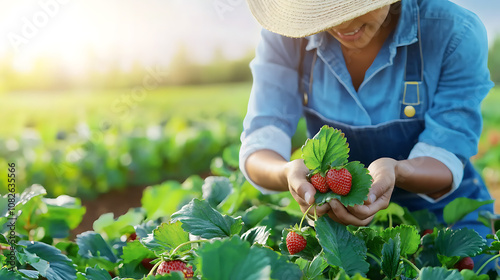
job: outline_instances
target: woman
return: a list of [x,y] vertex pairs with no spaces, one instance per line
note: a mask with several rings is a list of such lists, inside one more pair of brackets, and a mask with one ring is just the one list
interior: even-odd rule
[[[308,171],[301,159],[289,162],[291,145],[290,140],[295,131],[299,118],[305,115],[309,134],[314,135],[324,123],[340,129],[345,133],[350,149],[349,161],[358,160],[367,165],[374,182],[365,205],[346,208],[336,200],[317,208],[318,214],[327,214],[334,220],[342,224],[367,225],[378,211],[387,207],[390,201],[394,201],[412,211],[426,208],[435,213],[442,222],[442,207],[457,197],[487,200],[491,198],[483,182],[469,160],[476,152],[482,125],[480,103],[492,87],[487,66],[488,43],[485,28],[476,15],[448,1],[426,0],[375,0],[371,1],[351,0],[315,0],[290,2],[286,0],[247,0],[251,11],[264,28],[261,41],[251,65],[254,81],[241,139],[240,166],[247,179],[264,193],[289,190],[304,212],[314,201],[315,190],[305,177]],[[493,205],[487,205],[471,214],[455,226],[473,228],[484,237],[491,231],[476,220],[479,210],[493,211]]]

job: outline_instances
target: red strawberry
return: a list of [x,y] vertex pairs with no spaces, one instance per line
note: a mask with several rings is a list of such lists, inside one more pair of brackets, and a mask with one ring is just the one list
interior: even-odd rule
[[326,178],[321,175],[320,173],[317,173],[313,175],[310,180],[315,189],[316,189],[322,193],[326,193],[329,189],[327,184],[326,182]]
[[421,234],[422,237],[428,234],[432,234],[433,233],[433,229],[428,229],[424,230]]
[[467,269],[472,270],[474,267],[474,263],[471,257],[465,257],[455,264],[455,268],[456,268],[460,271],[464,269]]
[[326,178],[327,183],[329,187],[332,191],[333,192],[340,195],[346,195],[350,192],[351,188],[352,180],[352,176],[347,169],[343,168],[338,170],[334,169],[330,169],[327,173]]
[[163,275],[165,274],[169,274],[174,271],[178,271],[183,273],[186,280],[187,279],[192,279],[193,275],[193,271],[191,266],[187,267],[186,263],[182,261],[178,260],[172,260],[168,261],[163,261],[158,267],[157,271],[157,275],[159,274]]
[[290,254],[293,255],[300,252],[306,248],[307,243],[304,237],[295,232],[292,231],[287,234],[286,241],[287,248]]

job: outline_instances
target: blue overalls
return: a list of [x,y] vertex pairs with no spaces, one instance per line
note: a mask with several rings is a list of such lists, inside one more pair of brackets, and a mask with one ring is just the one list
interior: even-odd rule
[[[425,129],[424,115],[425,111],[419,103],[419,85],[423,83],[423,58],[420,42],[420,25],[419,28],[419,40],[406,47],[406,61],[405,88],[401,93],[401,118],[378,125],[358,126],[350,125],[326,118],[316,111],[308,106],[308,100],[313,93],[312,88],[314,66],[318,54],[316,50],[305,51],[306,39],[303,39],[301,46],[301,58],[299,66],[299,91],[303,96],[304,104],[303,108],[308,130],[309,137],[315,135],[324,124],[341,130],[346,136],[350,149],[349,161],[359,161],[366,166],[378,158],[387,157],[398,160],[407,159],[412,149],[417,142],[420,134]],[[440,222],[444,224],[442,210],[447,204],[456,198],[461,197],[483,200],[489,200],[491,197],[482,179],[469,160],[465,162],[463,179],[459,187],[452,194],[436,203],[432,203],[411,192],[395,187],[390,200],[413,211],[426,208],[435,214]],[[453,228],[460,228],[465,227],[476,230],[484,239],[492,230],[477,221],[479,211],[486,210],[494,212],[493,205],[489,204],[481,207],[453,226]],[[416,114],[410,118],[405,115],[404,110],[407,106],[415,108]],[[476,258],[476,264],[481,261],[482,255]]]

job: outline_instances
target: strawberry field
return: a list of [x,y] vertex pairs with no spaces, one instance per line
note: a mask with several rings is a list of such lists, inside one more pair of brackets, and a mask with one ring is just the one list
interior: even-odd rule
[[[84,104],[79,116],[73,119],[60,119],[45,111],[32,108],[33,114],[18,114],[10,128],[2,128],[0,142],[0,168],[10,173],[16,172],[16,190],[9,188],[6,172],[0,183],[0,224],[2,231],[0,238],[0,279],[204,279],[461,279],[497,279],[497,271],[487,271],[496,264],[500,249],[500,224],[495,213],[482,212],[479,221],[492,229],[492,234],[485,239],[472,230],[455,228],[455,224],[477,208],[494,201],[477,201],[459,198],[444,208],[444,222],[439,222],[435,215],[425,210],[411,212],[402,205],[392,204],[385,210],[379,212],[368,227],[343,226],[326,217],[305,216],[289,193],[262,195],[245,180],[238,168],[239,134],[249,86],[244,84],[228,87],[216,86],[205,90],[202,95],[183,88],[161,92],[169,95],[168,101],[155,92],[139,103],[129,105],[130,111],[110,109],[117,96],[92,103],[85,98],[60,105],[62,110],[76,111],[74,104]],[[493,193],[499,181],[500,159],[499,134],[500,115],[494,105],[500,92],[493,91],[483,108],[485,127],[478,154],[474,160]],[[145,186],[139,206],[122,215],[103,214],[94,222],[91,230],[72,235],[86,214],[81,199],[96,197],[113,189],[125,189]],[[316,195],[316,205],[337,197],[345,205],[361,204],[368,193],[370,178],[363,166],[355,162],[348,162],[347,152],[342,152],[327,160],[330,166],[344,166],[352,176],[352,190],[344,196],[329,192]],[[307,152],[313,140],[306,142],[304,126],[301,122],[293,143],[296,158]],[[292,232],[300,236],[300,250],[291,247],[297,240],[287,236]],[[312,162],[307,166],[312,170],[324,168]],[[203,96],[208,90],[213,90],[210,101]],[[343,146],[341,136],[331,146]],[[98,104],[110,105],[103,109]]]

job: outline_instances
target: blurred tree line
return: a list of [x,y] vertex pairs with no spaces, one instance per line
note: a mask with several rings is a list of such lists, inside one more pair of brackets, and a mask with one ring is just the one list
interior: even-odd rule
[[[100,60],[89,54],[89,66],[84,72],[77,75],[68,70],[66,66],[50,58],[38,59],[33,67],[28,71],[17,71],[13,69],[14,61],[13,57],[2,58],[0,65],[0,92],[50,90],[80,89],[125,88],[143,86],[144,79],[148,74],[149,69],[140,64],[136,63],[126,70],[121,69],[118,60],[102,66]],[[221,49],[216,50],[211,61],[205,64],[193,60],[184,46],[180,46],[176,54],[168,66],[158,66],[166,74],[166,78],[161,80],[157,86],[243,82],[252,80],[249,64],[254,56],[254,50],[250,51],[241,58],[234,60],[226,59]],[[493,82],[500,85],[500,36],[498,36],[490,47],[488,64]]]
[[153,71],[164,73],[161,80],[157,80],[155,86],[183,85],[244,82],[252,80],[249,65],[254,56],[254,50],[250,51],[245,55],[237,59],[227,59],[221,49],[216,49],[210,63],[200,63],[192,59],[184,46],[180,46],[169,65],[146,66],[136,63],[124,71],[120,66],[119,60],[104,63],[90,53],[88,59],[88,67],[81,73],[75,73],[68,70],[66,65],[49,58],[38,59],[33,67],[27,71],[17,71],[12,67],[15,63],[13,57],[2,58],[0,65],[0,92],[78,89],[97,89],[128,88],[138,86],[143,86],[145,78]]

